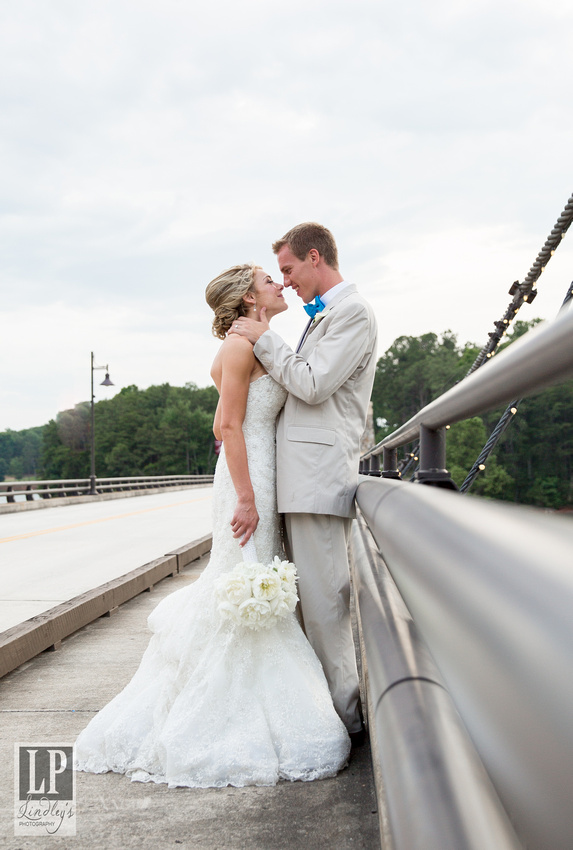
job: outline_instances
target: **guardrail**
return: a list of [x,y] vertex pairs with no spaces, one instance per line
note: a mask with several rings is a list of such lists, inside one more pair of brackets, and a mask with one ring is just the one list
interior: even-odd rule
[[[573,845],[573,648],[573,524],[569,518],[552,516],[535,509],[496,503],[397,480],[397,448],[420,437],[419,469],[414,480],[454,489],[446,469],[445,426],[573,377],[573,313],[569,307],[552,322],[534,329],[423,409],[361,458],[361,471],[380,477],[379,456],[383,454],[382,478],[361,477],[356,501],[376,544],[368,555],[367,533],[352,542],[357,603],[368,676],[368,700],[374,762],[383,821],[393,850],[427,850],[517,846],[498,803],[497,795],[527,850],[569,850]],[[486,771],[482,770],[448,701],[438,692],[445,683]],[[385,576],[384,561],[398,589]],[[440,672],[432,665],[426,644]]]
[[354,591],[362,652],[362,668],[366,683],[366,708],[379,810],[382,847],[397,850],[514,850],[521,847],[506,813],[463,724],[434,661],[381,556],[373,537],[359,512],[351,537],[351,559]]
[[[0,497],[5,496],[7,503],[14,503],[17,496],[23,496],[27,502],[39,499],[49,499],[62,497],[90,495],[91,481],[90,477],[81,479],[64,479],[28,481],[0,482]],[[155,476],[111,477],[95,478],[95,490],[96,494],[125,491],[212,483],[214,475],[159,475]]]
[[[496,838],[485,840],[483,830],[490,828],[495,837],[503,824],[482,780],[449,708],[438,693],[440,678],[410,650],[414,625],[429,648],[490,778],[522,842],[530,850],[570,850],[573,845],[573,650],[573,524],[569,518],[553,516],[536,509],[497,503],[416,484],[362,477],[356,500],[387,566],[414,620],[410,622],[386,588],[386,603],[368,602],[372,584],[384,585],[380,569],[373,570],[360,555],[356,582],[358,603],[365,642],[375,772],[384,779],[378,795],[387,801],[387,818],[396,850],[435,850],[510,846]],[[393,622],[377,611],[384,605],[395,610]],[[483,838],[481,844],[472,838],[472,830]],[[451,824],[456,824],[455,840],[450,837]]]
[[416,476],[417,480],[440,484],[449,482],[445,461],[445,427],[508,402],[516,398],[528,395],[573,376],[573,311],[566,307],[553,322],[537,326],[486,363],[482,367],[425,407],[407,422],[363,455],[361,459],[361,471],[367,474],[377,474],[379,469],[379,455],[383,454],[383,477],[394,478],[400,477],[397,467],[397,448],[420,437],[419,471]]

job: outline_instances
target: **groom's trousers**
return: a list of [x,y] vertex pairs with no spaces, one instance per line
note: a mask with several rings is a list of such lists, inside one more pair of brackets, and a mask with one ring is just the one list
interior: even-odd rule
[[359,731],[362,726],[359,703],[359,682],[350,614],[350,577],[348,561],[348,541],[352,519],[337,516],[302,513],[285,514],[288,554],[296,566],[299,578],[299,592],[303,626],[308,639],[322,664],[332,696],[335,708],[350,733]]

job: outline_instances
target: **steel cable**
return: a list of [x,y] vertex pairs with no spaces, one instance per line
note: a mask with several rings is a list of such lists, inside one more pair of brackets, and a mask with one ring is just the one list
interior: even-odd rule
[[[573,221],[573,194],[572,194],[522,283],[515,281],[509,289],[509,293],[513,298],[500,321],[494,322],[495,330],[489,333],[489,340],[479,353],[465,377],[469,376],[494,355],[499,344],[524,302],[531,304],[537,295],[537,289],[533,288]],[[397,464],[401,477],[407,472],[419,455],[419,443],[412,451]],[[462,493],[467,490],[479,472],[479,465],[483,463],[480,454],[462,486]],[[513,414],[509,414],[506,422],[486,456],[488,456],[499,438],[510,422]],[[507,411],[519,404],[518,400],[509,406],[502,417],[503,421]],[[564,306],[571,297],[571,286],[562,306]],[[498,427],[497,425],[482,452],[482,455]],[[466,484],[471,475],[471,480]]]
[[[485,462],[493,450],[499,439],[508,426],[513,417],[517,412],[522,399],[518,399],[510,403],[502,415],[478,457],[460,488],[460,492],[465,493],[471,486],[478,475],[485,467]],[[569,287],[560,309],[562,310],[573,297],[573,281]]]
[[482,365],[485,361],[493,356],[504,334],[524,303],[531,304],[537,294],[537,289],[533,288],[567,231],[573,220],[573,195],[571,195],[564,209],[522,283],[514,282],[508,291],[513,297],[502,319],[494,323],[495,330],[489,333],[489,340],[480,352],[467,373],[466,377]]

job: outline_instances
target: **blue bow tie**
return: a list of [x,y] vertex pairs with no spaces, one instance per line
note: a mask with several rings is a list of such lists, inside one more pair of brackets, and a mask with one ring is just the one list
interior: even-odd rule
[[314,302],[304,305],[304,309],[311,318],[314,318],[317,312],[321,312],[325,309],[325,305],[318,294],[315,298]]

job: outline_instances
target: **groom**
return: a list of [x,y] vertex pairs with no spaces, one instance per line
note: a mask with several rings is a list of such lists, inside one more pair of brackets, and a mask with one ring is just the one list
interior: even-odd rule
[[371,307],[339,272],[336,242],[329,230],[317,223],[305,223],[294,227],[273,245],[285,286],[293,289],[305,303],[310,319],[295,352],[269,326],[261,309],[261,321],[239,318],[236,331],[254,343],[254,353],[270,375],[289,392],[277,426],[277,483],[278,511],[285,514],[288,549],[298,571],[302,615],[305,632],[323,666],[336,708],[356,745],[364,736],[359,701],[359,684],[349,608],[350,582],[347,548],[358,478],[359,450],[373,384],[376,362],[377,325]]

